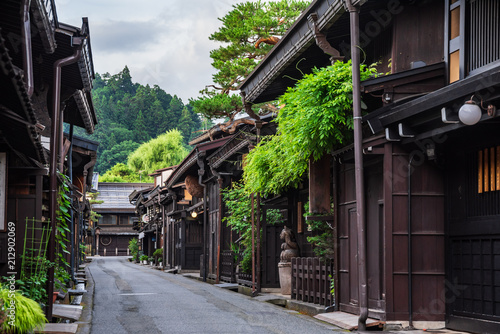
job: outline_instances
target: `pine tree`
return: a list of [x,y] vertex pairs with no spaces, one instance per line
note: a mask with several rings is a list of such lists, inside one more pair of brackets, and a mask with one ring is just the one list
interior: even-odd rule
[[133,126],[134,137],[135,141],[141,143],[146,142],[149,138],[149,137],[142,112],[142,111],[139,110],[139,112]]

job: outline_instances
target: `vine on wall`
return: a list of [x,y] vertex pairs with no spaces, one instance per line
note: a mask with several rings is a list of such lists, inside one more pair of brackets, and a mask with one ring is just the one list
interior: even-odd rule
[[[279,127],[276,135],[265,138],[247,155],[243,178],[248,193],[258,192],[265,196],[272,194],[278,194],[287,188],[297,186],[302,180],[303,175],[307,171],[309,158],[317,160],[325,153],[347,143],[352,140],[352,69],[351,60],[345,63],[339,61],[330,66],[319,69],[315,68],[311,74],[306,74],[294,87],[290,87],[280,99],[280,105],[285,105],[280,109],[276,121]],[[376,74],[375,66],[361,65],[361,80],[365,80]]]

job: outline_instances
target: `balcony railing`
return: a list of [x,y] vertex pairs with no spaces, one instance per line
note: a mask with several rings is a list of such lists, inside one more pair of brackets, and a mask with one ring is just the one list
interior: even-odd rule
[[58,21],[56,9],[55,4],[55,0],[44,0],[45,8],[49,21],[54,29],[57,29],[58,27]]
[[42,41],[43,46],[47,53],[52,53],[56,50],[55,31],[59,26],[55,4],[54,0],[35,0],[32,8],[34,8],[33,13],[32,19],[35,24],[37,28]]
[[79,66],[81,74],[82,80],[85,90],[91,91],[94,76],[94,72],[92,56],[89,28],[88,25],[88,21],[84,18],[82,29],[82,34],[87,36],[83,42],[82,49],[82,56],[79,62]]

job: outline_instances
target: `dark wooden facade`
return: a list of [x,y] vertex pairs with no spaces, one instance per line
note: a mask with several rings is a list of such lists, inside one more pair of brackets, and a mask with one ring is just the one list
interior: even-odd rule
[[[500,103],[500,48],[498,44],[498,22],[500,7],[496,1],[458,1],[424,1],[402,2],[352,1],[360,10],[360,43],[368,63],[380,61],[377,68],[386,75],[362,82],[360,89],[369,112],[364,118],[364,191],[366,203],[366,231],[369,316],[389,322],[402,323],[411,319],[417,327],[424,321],[435,322],[435,326],[477,332],[497,332],[500,325],[500,302],[498,281],[500,184],[498,114],[490,105],[498,107]],[[292,84],[282,77],[298,75],[295,69],[298,59],[308,59],[300,64],[305,73],[311,66],[328,66],[328,56],[319,53],[306,17],[313,13],[319,15],[318,26],[332,46],[349,55],[349,15],[339,1],[318,1],[313,2],[297,22],[241,86],[248,101],[254,103],[273,100]],[[334,153],[333,191],[336,208],[335,218],[339,247],[336,256],[336,298],[339,310],[357,314],[359,310],[358,243],[357,237],[353,155],[351,146]],[[471,96],[482,109],[479,124],[467,126],[459,121],[458,110]]]
[[[139,233],[134,227],[135,207],[129,201],[129,194],[134,191],[139,193],[142,191],[151,190],[153,184],[147,183],[120,183],[100,182],[97,187],[98,195],[97,200],[102,200],[103,203],[93,205],[93,210],[101,216],[98,221],[94,222],[91,226],[93,248],[96,254],[102,256],[125,256],[129,255],[128,246],[130,239],[138,237]],[[148,245],[142,247],[148,249]],[[100,230],[96,233],[96,229]],[[152,254],[145,253],[152,256]]]
[[[2,162],[2,189],[0,227],[0,276],[6,276],[7,271],[19,271],[20,258],[27,219],[48,228],[50,214],[49,193],[59,191],[50,186],[47,165],[54,166],[49,156],[60,155],[58,169],[63,173],[72,174],[75,187],[82,193],[91,187],[92,159],[95,155],[95,150],[77,144],[78,139],[71,137],[64,138],[61,127],[57,130],[51,128],[51,121],[54,117],[54,105],[67,105],[61,115],[65,123],[82,127],[91,135],[97,122],[90,95],[94,76],[88,22],[85,18],[81,28],[69,26],[58,21],[54,2],[48,1],[25,2],[9,0],[0,4],[0,106],[0,154],[6,158]],[[75,196],[72,213],[75,248],[71,249],[69,240],[68,249],[72,254],[67,256],[68,262],[74,265],[69,256],[77,258],[77,250],[85,235],[80,233],[89,209],[84,196]],[[66,67],[60,78],[64,85],[55,104],[50,93],[59,83],[53,81],[54,64],[58,60],[72,55],[75,51],[73,38],[78,39],[84,56]],[[15,223],[17,240],[16,259],[16,270],[7,270],[7,222]],[[57,132],[59,136],[56,152],[47,152],[45,146],[49,144],[49,136]],[[72,143],[75,151],[68,151]],[[65,167],[63,160],[68,156]],[[22,24],[25,17],[27,24]]]

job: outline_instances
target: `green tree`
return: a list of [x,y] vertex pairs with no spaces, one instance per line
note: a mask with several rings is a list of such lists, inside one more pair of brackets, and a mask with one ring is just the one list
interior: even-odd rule
[[[98,122],[94,135],[87,135],[83,129],[75,128],[76,135],[91,139],[99,142],[95,171],[103,174],[116,163],[120,162],[126,164],[128,155],[131,151],[130,143],[125,144],[126,141],[133,141],[137,146],[169,130],[176,129],[182,116],[182,132],[186,134],[185,143],[189,141],[191,133],[200,129],[201,125],[200,119],[191,106],[184,105],[180,99],[167,93],[156,84],[152,87],[133,83],[130,70],[126,67],[117,74],[96,74],[96,79],[94,83],[93,95],[94,105]],[[183,110],[187,107],[189,111],[189,115],[183,114]],[[185,117],[190,116],[190,121]]]
[[223,129],[230,132],[238,124],[243,122],[253,124],[253,121],[239,119],[232,124],[237,114],[246,111],[254,120],[259,118],[258,113],[268,112],[270,107],[264,108],[258,107],[254,110],[243,105],[240,97],[231,94],[248,74],[253,70],[258,63],[293,23],[300,14],[308,5],[307,1],[282,0],[268,3],[259,0],[255,2],[247,2],[234,5],[232,10],[221,19],[222,27],[210,36],[210,40],[223,43],[219,48],[211,51],[210,56],[213,60],[212,65],[217,71],[213,76],[213,84],[201,91],[202,96],[197,99],[189,100],[196,112],[210,119],[224,117],[228,119]]
[[118,163],[125,161],[127,161],[128,156],[138,148],[140,144],[132,141],[128,140],[120,143],[103,152],[100,157],[100,162],[102,170],[107,170]]
[[193,123],[194,123],[189,112],[188,108],[185,107],[182,112],[182,114],[179,120],[177,128],[181,133],[183,137],[184,138],[188,138],[188,140],[191,136],[191,133],[193,129]]
[[174,95],[169,104],[169,106],[167,110],[167,121],[170,126],[170,127],[166,129],[169,130],[173,129],[177,127],[177,123],[180,118],[181,117],[184,106],[181,99]]
[[136,120],[135,119],[134,125],[135,141],[139,142],[143,142],[147,140],[148,140],[149,137],[143,114],[141,110],[139,110]]
[[160,101],[156,99],[151,106],[148,111],[148,130],[150,137],[154,138],[167,130],[164,126],[165,126],[164,122],[160,123],[157,121],[164,118],[165,112]]
[[143,144],[128,157],[128,165],[134,172],[144,171],[148,174],[153,172],[159,169],[175,165],[181,162],[182,160],[188,153],[187,149],[184,148],[182,134],[177,130],[171,130]]
[[128,166],[122,163],[119,163],[115,165],[104,174],[99,176],[99,182],[117,182],[122,183],[145,182],[151,182],[152,178],[148,176],[144,171],[139,173],[133,170]]

